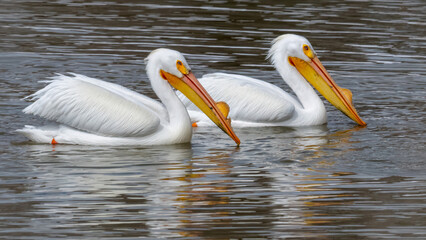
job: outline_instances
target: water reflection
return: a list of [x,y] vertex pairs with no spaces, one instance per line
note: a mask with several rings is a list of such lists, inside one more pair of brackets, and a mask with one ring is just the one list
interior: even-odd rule
[[272,183],[267,170],[251,169],[247,169],[243,166],[237,166],[232,161],[232,156],[236,151],[227,151],[213,150],[208,157],[198,158],[194,158],[188,166],[189,172],[180,179],[186,183],[179,189],[177,201],[180,203],[177,206],[181,215],[181,225],[176,229],[181,236],[192,237],[206,237],[221,238],[238,237],[244,231],[246,236],[255,237],[263,237],[272,227],[273,219],[267,218],[259,218],[259,214],[266,216],[270,214],[273,208],[269,205],[271,201],[266,193],[258,190],[269,188]]
[[[321,226],[327,224],[333,225],[333,220],[345,218],[339,214],[330,214],[326,211],[317,211],[316,208],[325,208],[326,206],[345,205],[352,204],[352,201],[345,200],[352,197],[352,193],[342,189],[337,189],[334,185],[338,185],[346,183],[340,177],[355,174],[350,172],[342,172],[330,173],[330,169],[334,169],[336,163],[342,154],[347,154],[353,151],[352,141],[352,134],[362,129],[360,128],[354,128],[329,134],[329,129],[324,127],[319,127],[295,129],[294,133],[298,136],[293,143],[292,154],[292,158],[299,162],[296,172],[294,166],[291,167],[291,172],[273,172],[274,180],[279,188],[281,196],[275,198],[277,220],[275,223],[275,229],[292,229],[293,234],[284,235],[290,237],[310,237],[317,238],[326,237],[316,230],[310,231],[306,230],[307,226]],[[329,154],[336,148],[335,154]],[[283,163],[293,163],[288,161],[283,161]],[[299,226],[294,231],[295,225]],[[346,219],[350,221],[351,217]]]
[[[59,232],[63,235],[92,237],[107,236],[120,237],[124,236],[139,237],[236,238],[242,235],[254,238],[279,237],[328,238],[321,230],[327,226],[334,226],[334,236],[349,236],[344,231],[351,231],[355,239],[358,230],[366,226],[369,217],[380,219],[392,224],[390,216],[394,212],[389,209],[387,215],[373,215],[384,210],[378,203],[392,204],[400,211],[404,207],[388,201],[386,190],[391,186],[406,182],[406,178],[397,177],[372,179],[350,171],[337,171],[342,154],[352,154],[357,145],[354,136],[364,129],[356,128],[333,132],[324,126],[309,128],[294,129],[282,128],[240,130],[248,141],[257,141],[261,144],[268,144],[290,150],[286,160],[282,158],[274,158],[276,153],[268,153],[268,149],[251,145],[238,148],[222,148],[202,146],[204,151],[194,153],[192,144],[149,148],[111,148],[64,145],[26,145],[25,170],[22,174],[5,180],[9,182],[16,181],[2,197],[7,206],[21,206],[3,212],[18,217],[30,232],[52,237]],[[417,217],[415,208],[406,208],[408,214]],[[38,217],[36,222],[27,219],[29,215]],[[210,130],[197,129],[199,133]],[[18,196],[19,202],[13,200]]]
[[[215,229],[222,228],[228,225],[231,221],[230,215],[233,210],[226,208],[230,203],[230,188],[233,184],[230,175],[232,166],[230,162],[231,160],[230,156],[234,152],[219,152],[210,154],[207,158],[195,158],[188,162],[186,166],[187,172],[178,179],[184,183],[177,190],[176,194],[177,196],[175,206],[181,216],[179,220],[181,224],[175,228],[181,237],[201,237],[205,235],[212,236],[206,233],[215,231]],[[223,232],[219,235],[227,236],[227,232]]]
[[[158,219],[158,212],[163,212],[163,208],[153,208],[149,206],[158,202],[165,206],[170,203],[170,196],[162,194],[154,194],[160,190],[164,193],[169,191],[173,192],[176,185],[169,181],[165,182],[160,179],[178,177],[182,169],[181,162],[192,158],[192,149],[189,144],[157,148],[137,149],[107,149],[99,147],[93,147],[58,145],[54,147],[43,145],[29,145],[28,159],[32,159],[26,166],[27,175],[37,176],[27,180],[26,187],[14,195],[20,195],[24,206],[31,206],[15,209],[10,213],[24,220],[31,232],[42,234],[49,229],[60,229],[63,234],[71,236],[82,234],[89,231],[85,236],[99,236],[99,232],[109,231],[116,237],[122,236],[122,229],[134,229],[135,237],[150,233],[151,224],[150,219]],[[26,214],[36,213],[40,221],[25,220]],[[24,196],[31,196],[30,205]]]
[[[282,147],[284,140],[291,140],[289,146],[292,150],[293,162],[278,161],[271,167],[265,158],[260,157],[263,149],[254,149],[236,148],[226,149],[210,148],[204,153],[194,154],[190,145],[134,149],[106,149],[101,147],[30,145],[30,154],[34,160],[30,164],[38,177],[25,192],[40,196],[32,207],[33,211],[41,213],[47,219],[61,219],[53,226],[59,228],[64,223],[63,232],[71,231],[72,227],[76,232],[95,231],[109,231],[120,235],[119,229],[138,229],[133,232],[134,236],[205,237],[223,238],[230,237],[237,237],[243,232],[248,237],[264,237],[276,228],[290,227],[297,223],[305,225],[332,223],[333,218],[342,218],[315,212],[315,207],[332,206],[351,196],[344,191],[329,188],[338,181],[340,175],[326,176],[326,168],[331,166],[323,160],[308,164],[304,163],[321,158],[322,154],[315,155],[311,158],[296,159],[307,152],[320,152],[330,148],[350,149],[351,130],[333,133],[330,141],[327,127],[322,127],[295,129],[279,128],[268,130],[279,133],[277,139]],[[247,150],[251,150],[258,159],[254,161],[243,160],[235,161],[238,155]],[[55,200],[47,201],[44,194],[55,195]],[[251,134],[249,129],[244,136],[258,138],[259,134]],[[260,129],[252,129],[256,133]]]
[[[319,206],[332,206],[338,204],[352,204],[345,198],[349,198],[353,195],[343,190],[339,191],[329,187],[340,181],[339,177],[354,174],[341,172],[335,173],[331,176],[324,174],[326,168],[332,167],[333,162],[320,161],[313,167],[304,167],[300,164],[296,174],[286,174],[281,165],[278,172],[263,166],[237,165],[232,160],[237,152],[245,150],[243,146],[242,149],[226,150],[213,149],[201,157],[194,157],[183,165],[181,175],[170,178],[160,179],[169,183],[163,185],[176,185],[175,200],[171,204],[176,207],[180,224],[171,226],[168,222],[168,227],[175,230],[182,237],[237,237],[241,232],[245,232],[246,236],[255,237],[267,236],[269,232],[278,227],[282,229],[283,225],[294,226],[297,222],[311,226],[332,223],[333,219],[341,219],[341,216],[329,216],[325,213],[316,213],[312,208]],[[312,151],[319,154],[310,159],[305,159],[301,162],[314,160],[323,156],[322,149],[334,148],[339,149],[351,149],[351,140],[352,132],[361,130],[356,128],[331,134],[331,142],[327,136],[328,128],[324,126],[310,128],[292,129],[274,128],[275,133],[281,131],[282,135],[289,139],[297,139],[293,143],[296,152]],[[245,130],[245,137],[249,137],[250,130]],[[308,232],[301,236],[309,236]]]
[[325,127],[321,127],[306,129],[297,129],[296,133],[299,137],[295,141],[295,146],[294,153],[300,153],[304,160],[302,161],[307,161],[317,159],[322,159],[322,164],[324,164],[328,161],[335,161],[346,155],[350,154],[350,152],[358,150],[352,146],[358,144],[357,140],[352,139],[353,134],[366,128],[364,127],[357,126],[350,129],[338,131],[330,133],[328,129]]

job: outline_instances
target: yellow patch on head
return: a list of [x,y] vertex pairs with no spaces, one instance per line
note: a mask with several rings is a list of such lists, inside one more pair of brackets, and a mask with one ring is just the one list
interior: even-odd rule
[[178,60],[177,60],[176,64],[177,68],[181,73],[185,75],[189,73],[189,72],[185,66],[184,65],[182,61]]
[[306,44],[304,44],[303,47],[303,51],[305,55],[311,59],[312,59],[316,56],[315,55],[310,47]]

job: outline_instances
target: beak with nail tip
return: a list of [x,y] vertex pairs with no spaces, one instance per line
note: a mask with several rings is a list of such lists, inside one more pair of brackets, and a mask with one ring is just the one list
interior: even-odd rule
[[229,111],[229,107],[226,103],[222,102],[216,103],[204,88],[199,82],[192,72],[188,71],[185,68],[185,71],[181,71],[183,75],[181,78],[160,69],[161,76],[169,82],[173,87],[181,92],[201,110],[205,114],[221,129],[227,134],[239,145],[240,141],[233,130],[228,117],[227,119],[227,115]]

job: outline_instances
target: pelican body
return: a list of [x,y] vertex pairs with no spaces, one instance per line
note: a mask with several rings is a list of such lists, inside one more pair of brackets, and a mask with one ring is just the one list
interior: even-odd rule
[[[328,101],[350,118],[360,125],[367,125],[359,116],[352,103],[352,94],[348,89],[340,88],[334,81],[320,62],[312,46],[306,38],[292,34],[285,34],[275,39],[269,52],[268,56],[283,79],[293,91],[298,98],[294,97],[275,85],[256,79],[240,75],[220,73],[216,73],[204,75],[200,80],[202,84],[215,100],[226,102],[230,106],[229,116],[234,127],[290,126],[291,127],[321,125],[327,122],[326,110],[324,104],[311,85],[317,89]],[[210,125],[202,114],[182,94],[178,95],[183,101],[188,109],[192,120],[199,125]]]
[[240,141],[233,131],[229,121],[223,115],[214,101],[195,77],[182,54],[176,51],[168,49],[156,49],[147,58],[146,70],[153,89],[162,103],[119,85],[77,74],[71,76],[55,75],[47,86],[28,97],[28,98],[36,101],[24,109],[24,113],[31,114],[53,121],[53,125],[37,127],[27,125],[22,129],[16,130],[31,140],[40,143],[55,143],[97,145],[154,145],[173,144],[190,142],[192,135],[192,128],[190,118],[184,105],[176,95],[174,88],[180,91],[206,114],[209,118],[239,145]]

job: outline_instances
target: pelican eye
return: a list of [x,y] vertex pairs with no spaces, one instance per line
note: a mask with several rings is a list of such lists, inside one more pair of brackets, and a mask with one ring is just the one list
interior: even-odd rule
[[316,56],[315,55],[311,48],[306,44],[304,44],[303,47],[303,51],[305,55],[311,59],[312,59]]
[[176,66],[179,71],[183,74],[185,75],[189,73],[188,69],[185,66],[182,61],[178,60],[176,62]]

